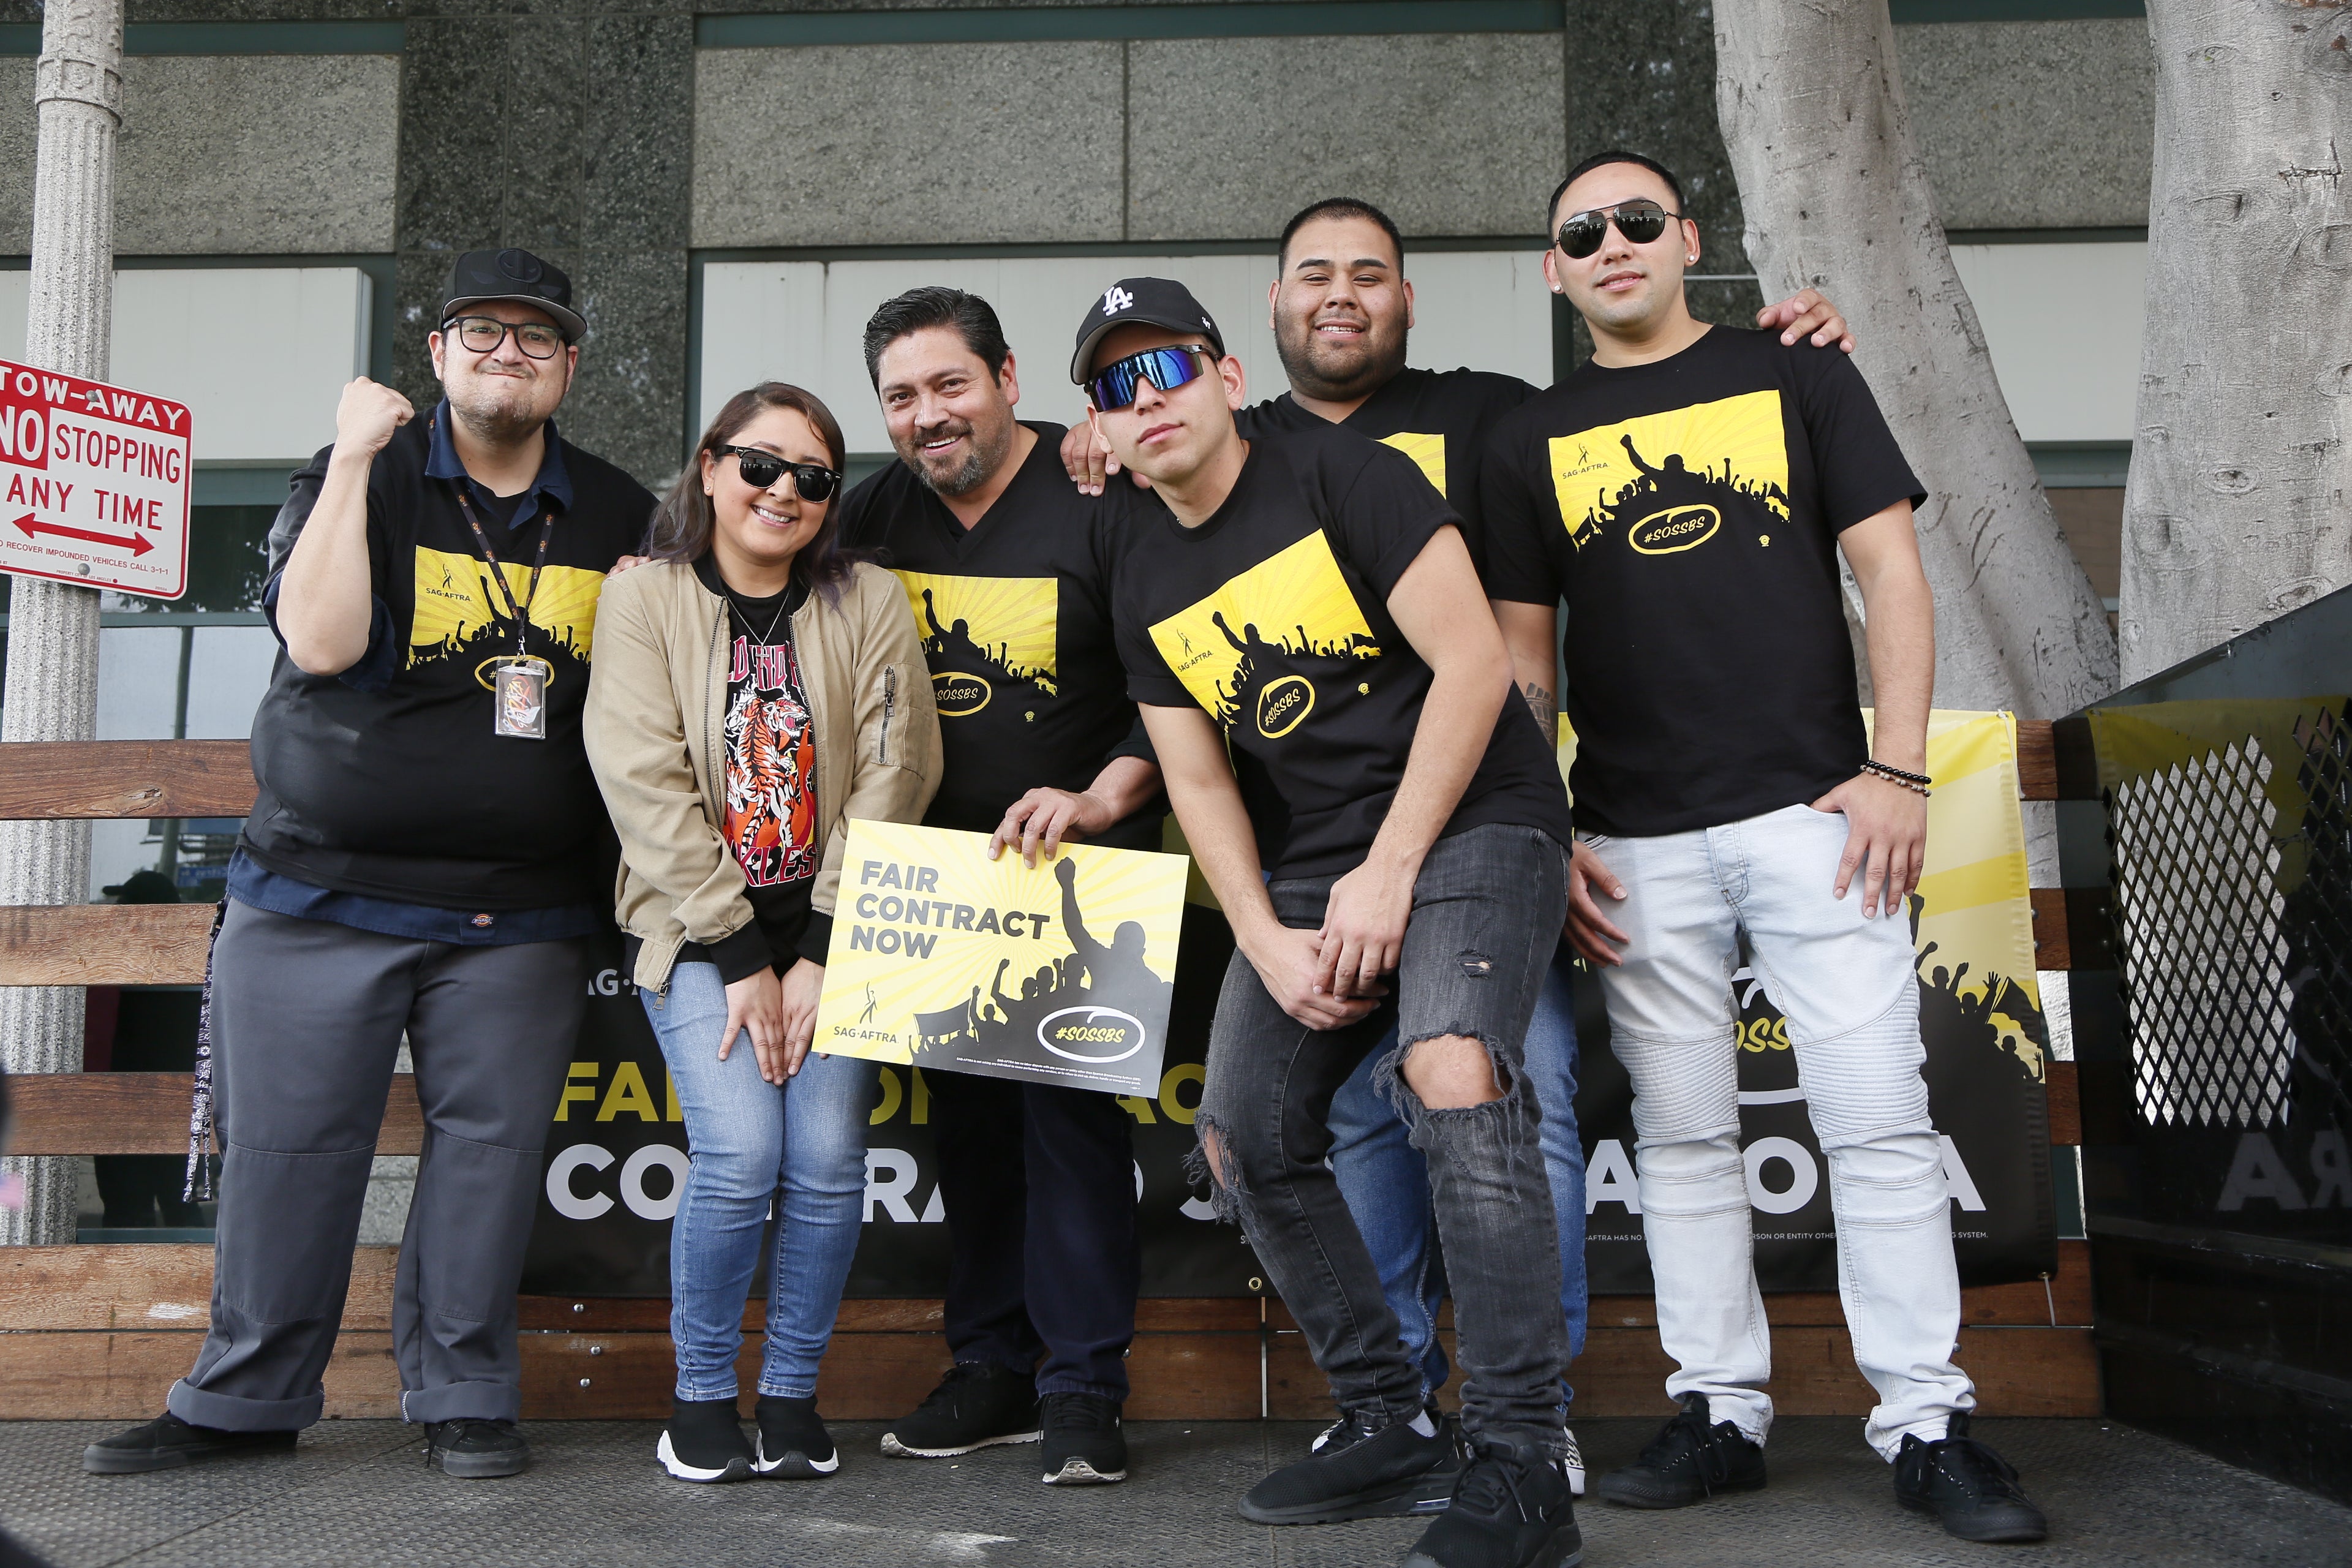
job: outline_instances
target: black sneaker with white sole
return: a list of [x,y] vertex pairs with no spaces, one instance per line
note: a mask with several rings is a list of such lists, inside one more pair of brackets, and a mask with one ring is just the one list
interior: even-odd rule
[[814,1396],[797,1398],[761,1394],[755,1403],[757,1439],[753,1468],[758,1474],[785,1479],[820,1479],[836,1472],[840,1466],[840,1457],[823,1421],[816,1412]]
[[1765,1451],[1730,1422],[1710,1423],[1707,1397],[1702,1393],[1684,1394],[1682,1412],[1668,1420],[1635,1462],[1600,1479],[1598,1496],[1622,1506],[1655,1510],[1685,1507],[1723,1492],[1759,1489],[1766,1484]]
[[1927,1441],[1906,1435],[1894,1465],[1897,1500],[1906,1509],[1933,1513],[1950,1534],[1972,1542],[2006,1543],[2041,1542],[2047,1534],[2046,1518],[2021,1489],[2016,1470],[1987,1445],[1969,1436],[1969,1415],[1955,1413],[1943,1440]]
[[1244,1498],[1238,1511],[1254,1522],[1276,1525],[1308,1524],[1407,1513],[1433,1484],[1433,1473],[1454,1462],[1455,1446],[1447,1431],[1433,1423],[1425,1435],[1411,1422],[1384,1422],[1374,1413],[1355,1412],[1325,1436],[1318,1451],[1264,1478]]
[[294,1450],[299,1434],[293,1430],[249,1432],[232,1431],[194,1425],[168,1413],[150,1422],[86,1447],[82,1468],[89,1474],[134,1474],[174,1468],[210,1459],[264,1453],[286,1453]]
[[880,1438],[881,1452],[891,1457],[934,1458],[959,1456],[987,1446],[1037,1441],[1041,1436],[1038,1402],[1032,1375],[995,1363],[957,1363],[914,1413],[892,1424]]
[[1121,1482],[1126,1479],[1128,1458],[1119,1402],[1087,1393],[1049,1393],[1040,1399],[1043,1479],[1045,1485],[1078,1485]]
[[673,1413],[657,1443],[657,1457],[666,1471],[675,1479],[700,1484],[748,1480],[755,1472],[757,1454],[741,1431],[735,1397],[702,1401],[674,1400]]
[[427,1445],[425,1456],[428,1466],[437,1464],[446,1475],[458,1479],[502,1479],[520,1474],[529,1463],[529,1446],[511,1421],[462,1418],[426,1425]]
[[1404,1568],[1571,1568],[1581,1562],[1581,1543],[1567,1476],[1555,1463],[1496,1443],[1479,1447],[1459,1478],[1448,1510],[1430,1525],[1405,1560]]

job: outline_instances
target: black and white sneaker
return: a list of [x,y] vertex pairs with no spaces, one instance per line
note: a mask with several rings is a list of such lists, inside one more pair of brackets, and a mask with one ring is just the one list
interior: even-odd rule
[[1275,1471],[1252,1489],[1240,1505],[1240,1513],[1254,1522],[1276,1525],[1307,1524],[1408,1513],[1432,1482],[1432,1473],[1454,1461],[1454,1445],[1447,1431],[1424,1415],[1415,1422],[1382,1422],[1376,1413],[1355,1412],[1324,1436],[1319,1447],[1307,1458]]
[[2021,1489],[2016,1470],[1987,1445],[1969,1436],[1969,1415],[1954,1414],[1944,1439],[1929,1442],[1906,1435],[1894,1465],[1896,1500],[1906,1509],[1934,1513],[1950,1534],[1977,1542],[2037,1542],[2047,1536],[2046,1518]]
[[1119,1402],[1090,1394],[1073,1392],[1045,1394],[1040,1401],[1043,1451],[1043,1480],[1045,1485],[1076,1485],[1119,1482],[1126,1479],[1128,1457]]
[[1552,1463],[1498,1444],[1481,1447],[1460,1475],[1448,1510],[1430,1525],[1405,1560],[1404,1568],[1572,1568],[1581,1561],[1581,1536],[1573,1516],[1572,1497],[1566,1474]]
[[758,1456],[741,1430],[734,1397],[705,1401],[674,1400],[673,1414],[657,1443],[657,1456],[666,1471],[676,1479],[701,1483],[747,1480],[753,1475]]
[[213,1458],[260,1453],[286,1453],[294,1450],[299,1434],[293,1431],[241,1432],[195,1426],[167,1412],[154,1420],[86,1447],[82,1468],[89,1474],[133,1474],[173,1468]]
[[511,1421],[462,1418],[426,1425],[427,1445],[425,1455],[427,1465],[437,1464],[446,1475],[458,1479],[502,1479],[520,1474],[529,1463],[529,1446]]
[[1569,1484],[1572,1496],[1579,1498],[1585,1497],[1587,1489],[1587,1472],[1580,1450],[1571,1429],[1564,1432],[1565,1448],[1559,1464]]
[[1682,1412],[1668,1421],[1634,1463],[1601,1478],[1597,1494],[1603,1500],[1624,1506],[1655,1510],[1684,1507],[1724,1492],[1759,1489],[1766,1484],[1764,1451],[1730,1422],[1710,1423],[1707,1397],[1702,1393],[1684,1394]]
[[819,1479],[835,1473],[840,1467],[840,1456],[815,1408],[815,1397],[796,1398],[761,1394],[755,1403],[756,1448],[752,1468],[756,1473],[787,1479]]
[[881,1452],[891,1457],[934,1458],[959,1456],[987,1446],[1037,1441],[1041,1436],[1038,1403],[1031,1375],[997,1363],[968,1363],[956,1364],[915,1412],[893,1424],[880,1437]]

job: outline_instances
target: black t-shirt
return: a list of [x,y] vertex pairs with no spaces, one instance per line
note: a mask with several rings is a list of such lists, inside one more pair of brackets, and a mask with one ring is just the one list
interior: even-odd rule
[[[843,503],[843,541],[850,548],[873,552],[904,584],[933,678],[943,746],[942,783],[924,824],[985,833],[995,829],[1010,805],[1033,787],[1084,791],[1114,756],[1150,754],[1141,741],[1111,631],[1111,571],[1133,527],[1127,512],[1076,491],[1058,458],[1064,426],[1034,422],[1035,444],[997,500],[969,531],[914,471],[896,461],[853,489]],[[1114,847],[1158,849],[1163,809],[1147,805],[1091,841]]]
[[[1157,706],[1198,705],[1218,723],[1234,750],[1257,761],[1289,816],[1274,875],[1291,878],[1342,873],[1362,862],[1401,781],[1433,675],[1390,619],[1386,598],[1436,531],[1459,521],[1408,457],[1328,426],[1259,436],[1225,504],[1200,528],[1185,529],[1154,493],[1112,489],[1141,524],[1118,574],[1118,642],[1135,700]],[[1500,822],[1535,826],[1568,842],[1568,807],[1554,761],[1525,705],[1504,702],[1485,754],[1444,832]]]
[[[495,735],[490,663],[516,650],[516,626],[457,500],[452,482],[425,475],[432,422],[420,416],[395,433],[369,469],[366,532],[378,623],[370,656],[341,677],[309,676],[281,651],[251,730],[257,796],[239,847],[266,870],[332,890],[433,907],[478,910],[531,910],[610,899],[600,847],[611,832],[580,733],[600,591],[614,560],[641,547],[655,499],[625,472],[556,437],[572,499],[567,507],[546,500],[509,521],[480,516],[517,601],[525,601],[524,652],[548,662],[545,741]],[[292,477],[292,494],[271,533],[271,572],[282,569],[320,492],[331,447]],[[546,564],[534,595],[529,583],[544,518],[555,511]]]
[[1853,776],[1866,752],[1835,550],[1838,532],[1900,500],[1926,499],[1859,373],[1837,349],[1782,345],[1775,333],[1718,327],[1664,362],[1616,369],[1589,363],[1497,425],[1483,466],[1484,563],[1490,597],[1548,605],[1568,598],[1565,707],[1579,741],[1571,778],[1578,825],[1593,832],[1643,837],[1714,826],[1810,800]]
[[[1475,527],[1479,518],[1478,485],[1480,456],[1495,422],[1538,394],[1535,386],[1516,377],[1466,369],[1444,373],[1410,367],[1401,370],[1337,426],[1394,447],[1412,458],[1457,514]],[[1237,414],[1236,424],[1245,439],[1272,431],[1307,429],[1331,423],[1300,406],[1290,392]]]

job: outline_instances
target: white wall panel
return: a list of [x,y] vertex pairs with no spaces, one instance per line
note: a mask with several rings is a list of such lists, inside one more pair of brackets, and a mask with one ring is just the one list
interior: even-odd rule
[[[946,284],[978,293],[996,309],[1013,351],[1024,416],[1073,424],[1083,416],[1083,398],[1067,378],[1068,356],[1085,305],[1120,276],[1161,275],[1186,282],[1216,319],[1244,369],[1251,401],[1278,394],[1286,384],[1267,322],[1266,289],[1273,269],[1271,256],[1172,255],[1072,258],[997,258],[896,261],[710,263],[704,269],[699,419],[707,419],[735,392],[766,377],[798,382],[824,398],[842,423],[851,452],[886,453],[889,444],[861,357],[864,323],[880,302],[915,286]],[[1537,252],[1417,251],[1407,261],[1418,299],[1411,363],[1442,370],[1465,365],[1517,374],[1541,385],[1550,381],[1550,316]]]
[[[335,408],[343,384],[367,368],[371,279],[352,268],[206,268],[128,270],[116,273],[110,383],[171,397],[191,407],[196,463],[300,462],[333,438]],[[20,358],[24,350],[30,273],[0,271],[0,358]]]
[[2145,241],[1956,245],[1952,257],[1979,319],[2000,385],[2021,436],[2028,441],[2131,441],[2145,306]]

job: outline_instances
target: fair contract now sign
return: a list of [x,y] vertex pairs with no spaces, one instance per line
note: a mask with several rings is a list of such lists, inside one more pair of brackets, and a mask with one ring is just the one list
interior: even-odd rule
[[178,598],[185,592],[191,480],[190,415],[186,405],[142,393],[0,360],[0,570],[164,599]]

